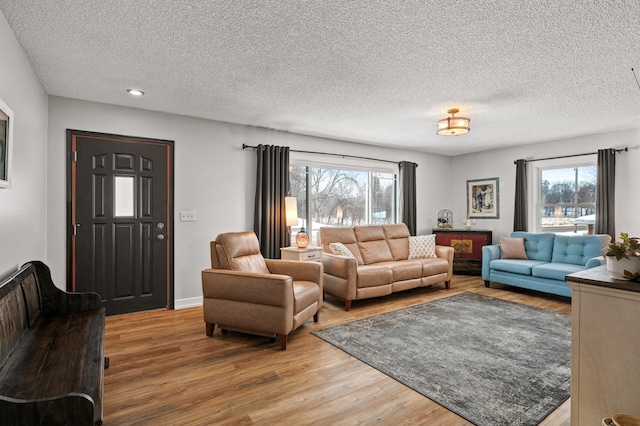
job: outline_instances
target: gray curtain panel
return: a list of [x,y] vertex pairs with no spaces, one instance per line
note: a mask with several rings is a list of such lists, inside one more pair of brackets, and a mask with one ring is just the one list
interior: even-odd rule
[[264,257],[276,259],[280,258],[280,248],[290,246],[289,237],[284,210],[285,198],[289,193],[290,186],[289,179],[289,147],[266,145],[258,145],[256,150],[257,156],[256,188],[255,199],[254,230],[259,240],[261,252]]
[[598,234],[609,234],[614,241],[616,237],[615,230],[615,149],[602,149],[597,151],[597,171],[596,194],[596,216],[594,233]]
[[411,235],[415,236],[417,231],[416,210],[416,173],[417,163],[403,161],[399,163],[400,198],[401,219],[407,226]]
[[520,159],[516,161],[515,199],[514,214],[514,231],[527,231],[528,224],[527,215],[527,200],[528,196],[527,191],[527,165],[526,160]]

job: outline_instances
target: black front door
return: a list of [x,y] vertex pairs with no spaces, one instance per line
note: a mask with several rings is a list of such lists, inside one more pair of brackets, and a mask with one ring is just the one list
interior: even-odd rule
[[79,292],[92,291],[101,294],[108,315],[167,307],[172,309],[172,227],[172,141],[135,138],[114,135],[68,130],[67,134],[70,153],[70,226],[69,230],[70,252],[70,290]]

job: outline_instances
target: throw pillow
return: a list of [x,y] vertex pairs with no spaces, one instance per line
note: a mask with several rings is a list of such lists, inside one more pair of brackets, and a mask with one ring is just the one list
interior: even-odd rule
[[332,253],[338,255],[345,256],[351,258],[355,258],[355,257],[349,249],[342,243],[336,242],[338,243],[330,243],[329,246]]
[[413,236],[409,236],[409,254],[408,259],[427,258],[436,258],[435,245],[436,247],[436,234],[428,234],[430,235]]
[[520,237],[507,237],[499,236],[501,252],[500,253],[500,259],[528,259],[527,253],[526,253],[524,245],[524,238]]

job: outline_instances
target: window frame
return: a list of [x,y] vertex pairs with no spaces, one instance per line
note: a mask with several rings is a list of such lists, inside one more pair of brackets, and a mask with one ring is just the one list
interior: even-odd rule
[[542,178],[542,171],[545,170],[593,166],[597,167],[597,156],[595,154],[587,156],[573,157],[546,160],[541,160],[530,163],[532,166],[528,172],[528,190],[530,195],[529,199],[528,220],[528,228],[534,232],[542,232],[541,214],[542,204],[542,192],[541,188]]
[[[393,223],[398,223],[400,211],[399,176],[399,168],[397,164],[381,165],[380,162],[349,158],[336,158],[331,161],[322,161],[322,159],[317,158],[318,154],[300,153],[292,153],[290,157],[290,167],[304,167],[311,168],[315,167],[367,172],[367,198],[366,202],[367,218],[367,223],[372,224],[372,203],[371,190],[373,173],[389,173],[393,175],[394,196],[392,209],[393,211]],[[308,196],[306,208],[307,215],[304,219],[307,225],[305,228],[310,236],[311,244],[315,245],[319,243],[319,229],[314,229],[312,225],[308,227],[312,222],[312,208],[310,199]],[[295,235],[298,231],[298,227],[292,227],[291,232],[292,244],[295,244]],[[309,173],[307,173],[306,185],[308,194],[310,184]],[[338,226],[336,225],[322,225],[325,226]],[[297,194],[291,194],[293,197]]]

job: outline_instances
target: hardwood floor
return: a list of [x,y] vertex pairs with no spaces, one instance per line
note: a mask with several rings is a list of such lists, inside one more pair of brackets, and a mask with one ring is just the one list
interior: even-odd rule
[[[396,294],[382,298],[354,302],[351,311],[346,312],[342,302],[327,296],[317,324],[309,321],[290,336],[287,351],[281,351],[276,340],[230,332],[223,336],[217,328],[212,338],[206,337],[201,307],[174,311],[162,310],[108,317],[106,321],[105,353],[110,359],[110,368],[105,371],[104,404],[104,425],[367,425],[375,423],[383,425],[471,425],[466,420],[316,337],[311,335],[311,331],[468,291],[563,312],[571,312],[570,299],[545,295],[496,284],[486,289],[480,277],[455,276],[448,291],[441,285]],[[540,425],[553,426],[569,426],[570,404],[568,400],[545,419]]]

